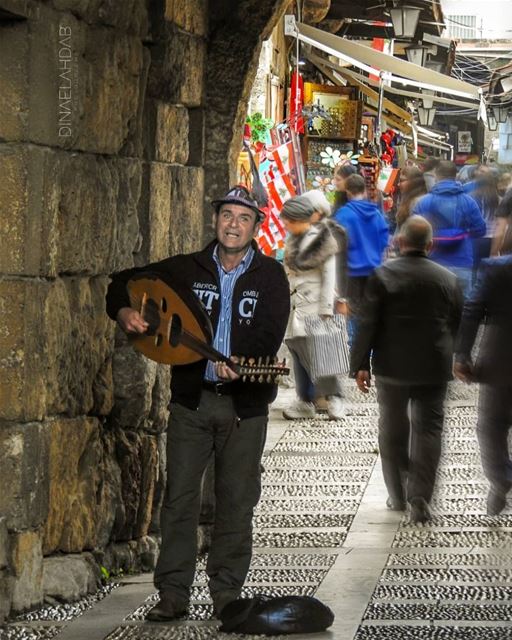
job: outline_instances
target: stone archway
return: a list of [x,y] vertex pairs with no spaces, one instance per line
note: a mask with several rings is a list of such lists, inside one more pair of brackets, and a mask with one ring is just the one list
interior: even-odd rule
[[208,43],[205,87],[206,95],[205,124],[207,134],[205,148],[205,230],[208,234],[211,212],[208,203],[226,191],[235,179],[236,159],[241,147],[241,136],[251,89],[255,78],[262,41],[269,35],[291,0],[243,0],[237,3],[237,8],[233,12],[233,4],[225,0],[213,0],[210,4],[213,13],[210,24],[210,38]]

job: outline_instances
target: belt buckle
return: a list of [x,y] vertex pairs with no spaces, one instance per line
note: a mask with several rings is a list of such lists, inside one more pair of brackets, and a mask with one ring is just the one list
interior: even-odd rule
[[214,382],[215,394],[219,397],[223,395],[222,393],[223,385],[225,383],[220,382],[216,382],[215,384]]

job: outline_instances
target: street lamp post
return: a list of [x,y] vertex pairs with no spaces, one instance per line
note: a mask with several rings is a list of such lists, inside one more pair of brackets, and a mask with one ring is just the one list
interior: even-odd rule
[[492,107],[488,109],[487,115],[487,119],[488,127],[489,131],[496,131],[498,123],[494,111]]
[[427,108],[419,106],[417,107],[418,119],[420,126],[432,126],[436,112],[436,108]]
[[497,119],[498,123],[506,123],[508,116],[508,107],[499,105],[496,109]]
[[415,33],[421,11],[421,8],[404,5],[406,6],[395,7],[390,9],[390,15],[394,30],[394,34],[396,38],[413,38]]
[[405,48],[406,53],[408,61],[419,66],[425,66],[427,59],[429,48],[423,45],[417,44]]

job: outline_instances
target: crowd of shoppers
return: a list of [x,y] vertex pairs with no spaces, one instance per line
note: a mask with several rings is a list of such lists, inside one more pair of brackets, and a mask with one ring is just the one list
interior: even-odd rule
[[[348,318],[348,342],[351,347],[350,373],[362,392],[367,392],[375,376],[379,409],[379,445],[384,477],[389,496],[386,505],[393,510],[410,509],[411,522],[425,522],[431,518],[430,505],[439,459],[447,382],[455,375],[466,382],[481,381],[478,428],[483,467],[490,484],[487,511],[491,516],[501,512],[512,484],[512,467],[506,443],[512,415],[512,339],[508,336],[512,325],[512,258],[504,255],[512,251],[512,188],[506,188],[511,181],[486,165],[459,174],[454,163],[429,157],[423,166],[407,166],[400,171],[393,225],[366,196],[365,182],[353,165],[345,164],[335,170],[333,182],[337,194],[330,219],[311,202],[320,195],[314,191],[286,202],[281,215],[288,234],[286,265],[291,284],[292,310],[287,339],[295,367],[298,402],[284,411],[285,418],[315,417],[318,397],[326,397],[330,419],[343,415],[341,381],[333,377],[313,386],[309,372],[311,349],[300,323],[311,313],[325,318],[337,312],[340,302]],[[330,246],[305,266],[299,262],[327,237]],[[479,324],[487,325],[475,365],[471,356]]]

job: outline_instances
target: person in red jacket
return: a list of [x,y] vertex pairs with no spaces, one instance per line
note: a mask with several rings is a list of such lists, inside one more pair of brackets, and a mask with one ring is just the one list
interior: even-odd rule
[[[202,361],[172,367],[170,420],[167,438],[167,484],[161,515],[162,542],[154,579],[161,600],[147,615],[150,620],[170,620],[184,614],[187,610],[196,561],[201,479],[212,454],[215,454],[215,485],[216,507],[214,528],[206,570],[215,611],[218,615],[226,605],[239,597],[250,564],[252,549],[252,515],[260,495],[261,458],[265,442],[269,403],[277,396],[276,384],[243,381],[227,364]],[[126,284],[133,275],[146,271],[163,274],[167,279],[193,292],[202,303],[210,317],[214,334],[213,346],[225,356],[275,356],[283,339],[290,308],[289,286],[282,266],[276,261],[261,254],[254,240],[265,214],[244,187],[234,187],[222,198],[214,202],[216,239],[199,252],[175,256],[139,269],[130,269],[113,275],[107,295],[107,312],[126,333],[144,333],[149,326],[138,312],[130,307]]]

